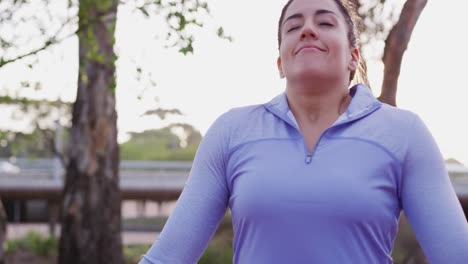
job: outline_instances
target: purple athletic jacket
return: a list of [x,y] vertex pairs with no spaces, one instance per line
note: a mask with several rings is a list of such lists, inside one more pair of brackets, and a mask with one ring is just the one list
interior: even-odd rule
[[285,92],[266,104],[233,109],[219,117],[207,132],[197,152],[189,178],[173,212],[156,242],[142,259],[140,264],[181,264],[196,263],[207,246],[227,208],[231,209],[235,239],[233,243],[234,254],[233,264],[328,263],[392,263],[391,253],[397,231],[400,212],[404,211],[430,264],[468,264],[468,225],[447,173],[443,159],[431,134],[418,116],[408,111],[391,107],[376,100],[368,87],[361,84],[350,88],[352,100],[346,112],[322,134],[312,153],[308,152],[304,139],[290,110]]

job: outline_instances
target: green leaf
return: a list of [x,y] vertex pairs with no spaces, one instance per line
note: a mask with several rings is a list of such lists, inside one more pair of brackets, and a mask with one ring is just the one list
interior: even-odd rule
[[21,84],[21,87],[25,88],[29,88],[30,87],[30,83],[27,81],[23,81],[19,84]]
[[180,49],[179,48],[179,52],[183,53],[185,55],[189,54],[187,53],[192,53],[193,55],[193,47],[191,39],[188,44],[186,44],[188,45],[184,47]]
[[220,37],[224,36],[224,31],[223,27],[219,27],[217,31],[217,35]]
[[41,90],[42,88],[42,86],[40,82],[36,82],[34,86],[34,90],[37,91]]
[[219,36],[220,38],[228,40],[230,42],[234,41],[232,40],[234,39],[230,36],[226,36],[223,27],[219,27],[217,31],[218,38]]
[[141,6],[143,7],[138,7],[138,10],[140,10],[144,16],[149,17],[149,14],[145,7]]

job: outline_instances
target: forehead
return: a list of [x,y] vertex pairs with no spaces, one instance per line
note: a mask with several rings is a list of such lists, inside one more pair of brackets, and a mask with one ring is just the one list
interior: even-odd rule
[[315,14],[316,10],[327,10],[331,11],[337,15],[338,17],[342,18],[342,15],[337,5],[334,0],[294,0],[287,9],[285,14],[285,18],[289,17],[289,16],[297,13],[302,14],[306,16]]

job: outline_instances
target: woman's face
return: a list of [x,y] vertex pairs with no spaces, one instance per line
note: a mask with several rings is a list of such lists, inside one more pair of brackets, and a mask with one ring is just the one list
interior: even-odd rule
[[359,57],[359,52],[357,48],[351,47],[348,38],[348,28],[345,19],[336,3],[332,0],[295,0],[290,5],[285,14],[281,29],[282,42],[279,50],[278,67],[281,77],[285,78],[289,81],[302,80],[318,78],[328,78],[336,80],[336,78],[344,78],[349,81],[349,73],[357,68]]

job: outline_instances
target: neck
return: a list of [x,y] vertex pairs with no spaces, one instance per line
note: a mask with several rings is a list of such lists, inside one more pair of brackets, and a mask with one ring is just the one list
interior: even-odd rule
[[351,100],[351,96],[349,94],[348,88],[346,83],[334,83],[327,82],[327,84],[316,82],[295,84],[287,82],[286,92],[290,108],[298,122],[309,122],[307,123],[328,122],[335,121],[341,114],[345,112]]

